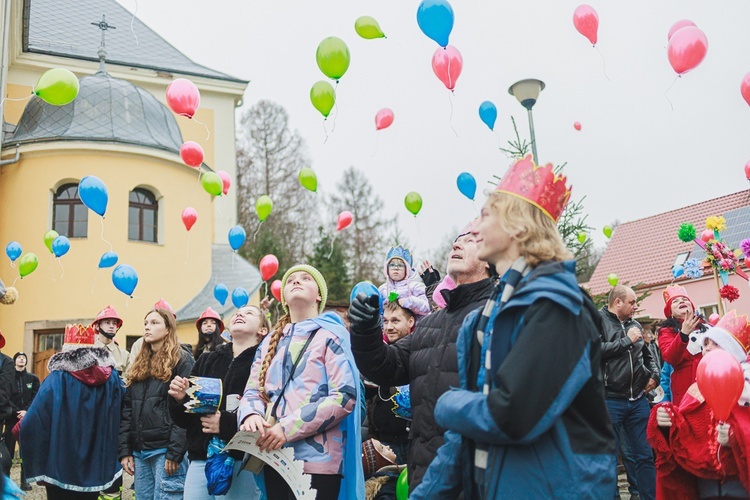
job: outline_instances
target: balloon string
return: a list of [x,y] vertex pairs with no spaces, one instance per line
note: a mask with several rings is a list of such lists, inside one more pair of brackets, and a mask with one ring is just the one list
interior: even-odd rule
[[255,242],[258,234],[263,223],[263,221],[261,221],[258,227],[254,233],[253,236],[253,242]]
[[60,258],[57,258],[57,260],[62,270],[60,279],[62,280],[64,277],[64,273],[65,271]]
[[454,110],[452,99],[452,98],[454,94],[452,90],[451,90],[449,94],[450,112],[449,121],[449,125],[450,127],[453,131],[456,137],[458,138],[459,136],[452,124],[452,121]]
[[335,104],[335,113],[332,121],[332,125],[331,134],[333,134],[335,130],[336,126],[337,117],[339,112],[339,105],[337,101]]
[[[53,282],[56,282],[56,280],[54,276],[54,272],[51,265],[50,269],[50,273]],[[54,259],[54,257],[52,253],[50,253],[50,259]]]
[[29,95],[29,96],[21,98],[12,98],[6,97],[1,100],[0,101],[0,109],[6,101],[10,101],[14,102],[25,101],[29,99],[32,99],[30,98],[36,94],[33,93]]
[[598,47],[594,46],[596,50],[599,54],[602,60],[603,66],[603,73],[606,79],[611,83],[611,81],[606,72],[606,61],[603,55],[599,49]]
[[102,216],[101,221],[101,229],[100,238],[106,243],[107,243],[110,249],[110,251],[113,251],[113,247],[111,243],[107,240],[104,237],[104,219]]
[[236,254],[238,252],[234,251],[233,250],[232,261],[232,270],[234,270],[234,266]]
[[195,122],[204,127],[207,133],[206,139],[204,140],[208,141],[210,137],[210,132],[206,124],[196,119],[194,115],[191,119]]
[[16,267],[14,261],[11,261],[10,264],[11,268],[15,268]]
[[138,4],[137,0],[135,0],[135,9],[132,16],[130,26],[131,32],[136,41],[136,45],[139,45],[138,38],[134,30],[134,20],[135,20],[138,9]]
[[186,251],[186,257],[185,264],[187,265],[189,261],[190,241],[190,233],[189,231],[187,236]]
[[18,275],[14,280],[11,286],[13,287],[17,284],[16,283],[20,277]]
[[327,141],[329,136],[326,127],[326,121],[325,118],[322,124],[324,130],[325,138],[323,144],[326,144]]
[[669,94],[668,93],[679,77],[679,75],[675,77],[675,78],[668,88],[664,93],[665,97],[669,103],[670,105],[671,110],[674,111],[674,108],[672,103],[667,94]]
[[331,242],[331,246],[328,256],[327,254],[327,259],[330,259],[334,249],[334,244],[338,235],[339,234],[335,234],[335,235]]

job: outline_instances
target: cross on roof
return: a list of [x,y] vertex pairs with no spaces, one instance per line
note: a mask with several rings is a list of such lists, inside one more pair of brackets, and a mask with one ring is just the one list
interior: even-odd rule
[[90,23],[90,24],[98,27],[102,32],[101,46],[104,47],[105,45],[105,34],[107,30],[112,29],[116,29],[116,27],[111,25],[106,22],[106,16],[103,14],[101,22],[94,22]]

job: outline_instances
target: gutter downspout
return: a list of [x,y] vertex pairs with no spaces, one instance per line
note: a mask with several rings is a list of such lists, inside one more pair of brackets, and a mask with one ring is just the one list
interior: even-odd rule
[[[0,49],[0,99],[2,99],[2,104],[0,104],[0,124],[4,123],[4,115],[5,105],[4,100],[6,92],[6,87],[8,70],[9,50],[9,35],[10,27],[11,5],[13,0],[3,0],[5,3],[5,11],[3,17],[3,43]],[[2,152],[2,135],[5,133],[0,129],[0,155]],[[15,159],[9,162],[12,163],[18,162],[18,148]],[[0,165],[8,164],[5,160]]]
[[20,156],[20,152],[19,147],[17,144],[14,158],[8,160],[4,160],[0,161],[0,167],[1,167],[19,162]]

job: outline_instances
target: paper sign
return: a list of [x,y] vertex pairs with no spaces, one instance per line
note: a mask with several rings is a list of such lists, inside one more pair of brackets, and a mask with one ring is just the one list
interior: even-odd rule
[[204,377],[189,377],[191,384],[186,393],[189,399],[184,405],[186,409],[186,413],[199,414],[214,414],[219,410],[222,394],[222,383],[221,379]]
[[261,451],[256,444],[260,433],[238,431],[226,446],[224,450],[238,450],[256,457],[264,462],[266,466],[270,466],[287,482],[297,499],[314,499],[316,495],[316,490],[310,487],[311,476],[303,474],[303,462],[294,458],[294,452],[292,448],[284,447],[278,450],[269,452]]
[[233,412],[238,409],[241,398],[241,395],[237,394],[230,394],[226,396],[226,412]]

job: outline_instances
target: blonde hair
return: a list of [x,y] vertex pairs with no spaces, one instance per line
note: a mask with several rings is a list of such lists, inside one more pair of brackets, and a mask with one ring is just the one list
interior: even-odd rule
[[274,330],[269,341],[268,349],[262,363],[258,378],[259,388],[260,394],[262,399],[267,402],[269,401],[265,388],[266,375],[272,360],[275,355],[278,344],[282,336],[284,328],[291,323],[290,313],[285,313],[278,321],[274,327]]
[[493,192],[489,195],[488,204],[497,216],[502,230],[513,235],[518,245],[519,252],[530,266],[535,267],[540,263],[546,261],[561,261],[573,259],[573,255],[566,247],[553,220],[540,209],[527,201],[507,193]]
[[152,377],[163,382],[169,382],[172,377],[172,371],[181,359],[182,351],[176,333],[176,322],[171,312],[165,309],[158,308],[150,311],[144,318],[155,312],[159,314],[163,319],[168,332],[161,349],[156,353],[150,344],[145,342],[129,370],[126,385],[130,386],[133,382],[140,382]]

